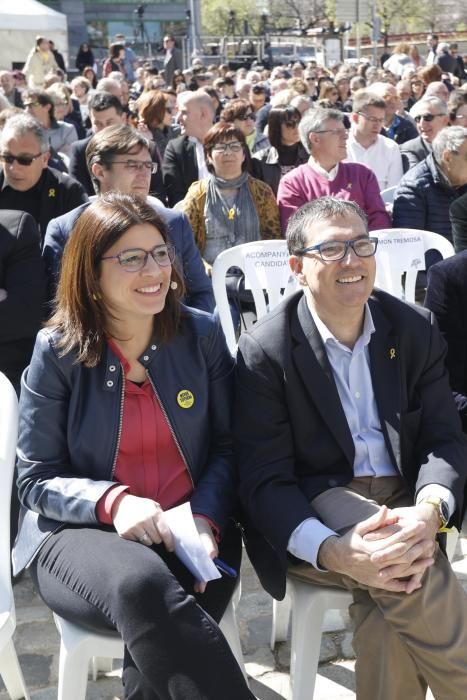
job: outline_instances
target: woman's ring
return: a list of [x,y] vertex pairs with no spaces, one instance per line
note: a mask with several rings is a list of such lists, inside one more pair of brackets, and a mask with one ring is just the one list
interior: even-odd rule
[[150,538],[147,532],[145,532],[139,537],[138,538],[138,542],[145,544],[149,541],[150,543]]

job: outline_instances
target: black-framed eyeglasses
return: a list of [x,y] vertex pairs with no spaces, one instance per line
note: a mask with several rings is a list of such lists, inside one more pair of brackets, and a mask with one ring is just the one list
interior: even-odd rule
[[12,165],[16,160],[19,165],[24,166],[29,166],[37,159],[43,154],[41,153],[33,156],[29,155],[23,155],[17,156],[10,154],[0,154],[0,161]]
[[319,134],[330,133],[340,136],[338,137],[343,137],[347,138],[349,134],[348,135],[348,130],[344,128],[344,129],[337,128],[335,129],[326,129],[313,132]]
[[146,265],[150,254],[159,267],[168,267],[174,262],[176,251],[174,246],[170,244],[161,244],[148,251],[140,248],[128,249],[122,251],[116,255],[101,257],[101,260],[106,260],[117,259],[119,263],[126,272],[140,272]]
[[130,160],[122,161],[116,160],[112,161],[112,165],[115,164],[122,164],[126,170],[130,170],[132,172],[139,172],[144,171],[152,173],[150,174],[155,174],[158,168],[158,164],[151,161],[139,161],[128,159]]
[[212,149],[213,152],[221,153],[232,152],[236,153],[237,152],[243,151],[243,145],[238,141],[231,141],[231,142],[215,144]]
[[324,262],[339,261],[345,258],[348,252],[350,246],[357,257],[371,257],[375,255],[378,243],[378,238],[365,236],[360,238],[344,241],[326,241],[319,244],[302,249],[295,252],[296,255],[301,256],[311,252],[318,252],[321,258]]
[[256,119],[256,117],[254,113],[247,113],[246,115],[238,117],[239,120],[244,121],[250,120],[255,121]]
[[372,116],[369,115],[363,112],[359,111],[357,114],[363,117],[367,120],[372,123],[383,124],[384,122],[384,118],[379,118]]
[[442,116],[444,115],[440,114],[431,114],[427,113],[429,114],[425,114],[414,116],[414,119],[416,123],[420,123],[422,119],[427,122],[429,122],[433,121],[435,117]]

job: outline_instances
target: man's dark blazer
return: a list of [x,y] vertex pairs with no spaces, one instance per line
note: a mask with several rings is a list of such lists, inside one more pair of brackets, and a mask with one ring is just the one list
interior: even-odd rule
[[420,135],[418,137],[410,140],[400,145],[400,149],[403,163],[404,174],[408,170],[416,165],[427,157],[431,152],[425,140]]
[[451,224],[452,234],[452,240],[456,253],[460,252],[467,249],[467,191],[452,202],[449,211],[449,216]]
[[[169,210],[154,198],[148,198],[148,203],[152,205],[167,224],[171,240],[176,248],[178,268],[185,280],[186,290],[185,304],[209,312],[213,312],[215,305],[211,280],[207,275],[198,249],[194,241],[193,233],[187,217],[181,212]],[[65,245],[76,222],[81,214],[89,204],[88,203],[73,210],[66,214],[51,221],[48,227],[44,242],[43,255],[46,267],[48,282],[48,293],[47,297],[50,301],[54,296],[59,275],[62,256]]]
[[462,421],[464,432],[467,432],[467,250],[431,266],[428,272],[428,282],[425,301],[425,306],[435,314],[441,331],[448,347],[447,360],[450,382],[456,404]]
[[70,152],[70,159],[68,168],[69,174],[82,184],[88,196],[93,196],[95,192],[89,172],[87,167],[85,154],[87,146],[93,135],[91,135],[83,139],[77,141],[72,144]]
[[43,304],[45,297],[45,273],[40,251],[40,238],[37,226],[32,216],[22,211],[14,210],[2,210],[0,214],[0,289],[6,291],[6,298],[0,299],[0,371],[5,373],[18,391],[21,373],[29,363],[37,333],[40,327],[43,311]]
[[171,51],[171,55],[164,58],[164,63],[163,67],[165,80],[166,84],[170,87],[171,86],[173,77],[175,70],[183,70],[183,60],[182,51],[174,46]]
[[[345,485],[353,479],[354,445],[324,346],[311,316],[303,292],[289,297],[240,338],[237,360],[236,401],[234,415],[234,434],[240,478],[240,497],[246,513],[246,541],[247,551],[265,589],[275,597],[282,598],[285,592],[288,540],[297,526],[314,515],[309,503],[316,495],[330,488]],[[452,490],[458,507],[452,522],[460,525],[465,480],[467,475],[467,446],[448,382],[445,364],[445,345],[432,315],[425,309],[411,306],[378,289],[370,298],[369,304],[375,328],[369,346],[372,382],[382,430],[389,456],[396,470],[401,473],[412,497],[426,484],[439,483]]]
[[173,206],[184,198],[191,184],[198,180],[198,168],[196,154],[196,147],[194,143],[190,141],[188,135],[183,135],[169,141],[164,155],[163,176],[164,187],[167,197],[169,206]]
[[[40,213],[36,222],[39,226],[42,241],[43,240],[50,220],[67,212],[86,202],[88,198],[81,184],[67,174],[58,171],[48,166],[43,171],[40,181]],[[0,174],[0,209],[12,208],[8,204],[8,190],[3,190],[4,180],[3,170]],[[27,211],[27,201],[28,192],[24,192],[24,210]]]

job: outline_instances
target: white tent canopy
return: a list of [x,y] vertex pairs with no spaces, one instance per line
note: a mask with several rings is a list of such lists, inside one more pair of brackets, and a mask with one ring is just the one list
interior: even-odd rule
[[57,49],[64,54],[66,61],[68,50],[67,23],[67,16],[44,5],[36,0],[2,0],[0,12],[0,69],[11,69],[13,62],[25,62],[28,54],[35,44],[35,37],[42,34],[47,38],[53,40]]

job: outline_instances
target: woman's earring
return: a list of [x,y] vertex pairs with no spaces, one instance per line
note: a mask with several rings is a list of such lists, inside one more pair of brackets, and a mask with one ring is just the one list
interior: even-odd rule
[[173,290],[176,290],[178,287],[178,283],[174,280],[172,280],[170,284],[170,288]]

